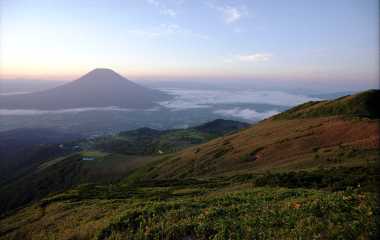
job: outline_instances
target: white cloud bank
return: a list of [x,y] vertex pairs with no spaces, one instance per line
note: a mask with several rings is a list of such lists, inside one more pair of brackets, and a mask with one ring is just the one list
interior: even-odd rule
[[[309,101],[321,99],[313,98],[301,95],[292,94],[280,91],[265,91],[243,90],[196,90],[174,89],[160,89],[163,91],[174,96],[170,101],[159,102],[160,105],[167,108],[172,111],[206,108],[210,108],[213,113],[225,116],[233,116],[248,120],[261,119],[271,116],[278,113],[274,106],[271,110],[264,112],[258,112],[253,109],[247,108],[239,108],[237,107],[225,109],[216,109],[214,108],[216,104],[264,104],[290,107]],[[30,115],[53,114],[78,113],[89,111],[119,111],[126,112],[139,111],[139,110],[123,108],[112,106],[107,107],[96,107],[80,108],[53,110],[21,109],[0,109],[0,115]],[[161,107],[157,107],[143,110],[141,111],[160,111]]]
[[[113,106],[108,106],[110,107],[98,107],[78,108],[67,109],[53,110],[47,110],[27,109],[0,109],[0,116],[2,115],[6,116],[7,115],[15,115],[13,116],[22,115],[33,115],[52,114],[56,114],[73,113],[77,113],[89,111],[121,111],[126,112],[135,111],[134,109],[130,109],[117,107]],[[146,110],[149,111],[150,109]]]
[[230,109],[225,109],[215,110],[214,113],[217,114],[224,116],[230,117],[234,117],[243,119],[251,121],[264,119],[270,117],[279,113],[281,113],[275,110],[272,110],[264,112],[258,112],[253,109],[245,108],[246,109],[240,108],[234,108]]
[[172,89],[160,89],[175,97],[168,101],[161,102],[158,104],[173,110],[181,110],[199,108],[205,108],[210,107],[215,104],[256,104],[267,104],[291,107],[308,101],[321,100],[317,98],[312,98],[305,96],[292,94],[280,91],[262,91],[246,90],[242,91],[230,90],[194,90]]

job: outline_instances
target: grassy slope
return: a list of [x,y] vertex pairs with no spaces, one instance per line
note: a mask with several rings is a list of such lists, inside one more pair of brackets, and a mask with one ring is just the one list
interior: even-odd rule
[[378,182],[378,169],[374,168],[378,162],[379,136],[379,119],[345,115],[335,116],[288,118],[274,118],[266,120],[238,133],[230,135],[162,157],[136,170],[121,182],[112,184],[83,185],[44,199],[11,215],[0,218],[0,239],[173,239],[372,239],[376,239],[375,233],[380,209],[377,205],[375,187]]
[[218,180],[210,181],[176,181],[136,185],[84,185],[49,198],[19,211],[15,214],[0,220],[0,239],[253,239],[338,239],[367,239],[374,236],[376,230],[375,215],[376,207],[375,194],[358,189],[342,191],[330,191],[315,189],[269,187],[258,187],[252,182],[235,182]]
[[250,128],[235,134],[213,140],[207,143],[186,149],[163,159],[150,171],[149,177],[164,178],[197,177],[212,177],[220,175],[231,175],[255,172],[313,169],[320,167],[353,166],[364,166],[373,165],[378,158],[379,140],[379,121],[371,119],[346,119],[339,117],[326,117],[324,118],[314,118],[287,120],[277,120],[269,119],[257,124]]

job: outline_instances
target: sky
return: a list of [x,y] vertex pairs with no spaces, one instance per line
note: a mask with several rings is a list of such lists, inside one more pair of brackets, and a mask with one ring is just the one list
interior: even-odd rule
[[266,81],[272,84],[292,84],[296,86],[304,86],[309,84],[329,86],[336,88],[347,87],[364,89],[379,87],[379,8],[377,0],[244,0],[237,1],[196,0],[53,0],[0,0],[0,79],[12,78],[60,80],[74,79],[97,67],[110,68],[131,79],[156,81],[160,80],[179,81],[190,80],[215,81]]

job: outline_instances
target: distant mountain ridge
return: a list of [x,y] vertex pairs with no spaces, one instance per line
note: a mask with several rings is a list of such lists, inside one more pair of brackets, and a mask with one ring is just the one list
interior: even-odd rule
[[247,123],[230,120],[217,119],[210,122],[205,123],[201,125],[185,129],[157,130],[149,128],[141,128],[134,130],[122,132],[114,137],[102,137],[92,140],[95,149],[110,152],[133,155],[143,155],[150,154],[175,152],[186,147],[206,142],[215,138],[238,131],[251,125]]
[[144,109],[156,106],[156,102],[170,99],[169,95],[157,90],[150,89],[139,85],[127,79],[110,69],[98,68],[93,70],[76,80],[60,86],[44,91],[20,95],[10,96],[0,96],[0,108],[5,109],[30,109],[51,110],[75,108],[96,107],[105,107],[114,106],[123,108]]

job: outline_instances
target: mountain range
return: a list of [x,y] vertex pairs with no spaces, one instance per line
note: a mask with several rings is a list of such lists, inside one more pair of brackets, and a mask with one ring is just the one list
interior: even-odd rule
[[170,98],[168,95],[162,92],[141,86],[125,78],[112,70],[103,68],[98,68],[93,70],[76,80],[54,88],[38,92],[6,96],[0,96],[0,109],[28,109],[51,110],[79,108],[114,107],[140,109],[146,109],[156,106],[156,102],[166,100]]

